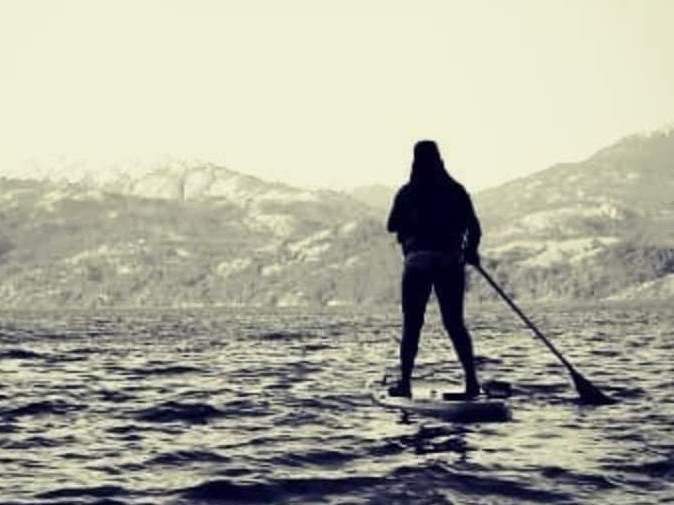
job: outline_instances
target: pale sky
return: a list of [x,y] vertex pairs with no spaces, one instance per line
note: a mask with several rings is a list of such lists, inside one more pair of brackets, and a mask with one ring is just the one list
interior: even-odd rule
[[429,137],[438,140],[449,171],[474,191],[559,163],[581,159],[624,135],[671,125],[674,121],[674,1],[662,0],[530,0],[455,1],[333,0],[106,0],[0,0],[0,163],[7,168],[23,157],[59,154],[97,158],[164,155],[205,158],[246,173],[303,186],[344,188],[368,183],[399,184],[407,178],[413,141]]

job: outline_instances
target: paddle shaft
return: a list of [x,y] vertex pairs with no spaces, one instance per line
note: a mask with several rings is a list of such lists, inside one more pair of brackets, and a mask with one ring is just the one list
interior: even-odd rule
[[573,367],[566,359],[527,317],[501,288],[482,267],[482,266],[478,264],[474,266],[501,297],[513,310],[522,320],[548,348],[563,364],[572,374],[578,374]]

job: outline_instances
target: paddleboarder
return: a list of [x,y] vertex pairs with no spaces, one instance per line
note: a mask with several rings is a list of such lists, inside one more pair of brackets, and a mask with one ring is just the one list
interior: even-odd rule
[[401,379],[389,389],[389,395],[411,397],[411,380],[427,303],[433,287],[439,304],[443,323],[450,337],[465,374],[465,393],[467,398],[477,397],[480,389],[475,370],[472,341],[463,321],[465,274],[465,263],[479,265],[480,259],[478,252],[481,230],[470,197],[464,187],[451,177],[446,170],[437,145],[433,140],[422,140],[415,144],[409,180],[396,194],[387,224],[388,232],[396,233],[405,258],[402,279],[402,302],[403,324],[400,352]]

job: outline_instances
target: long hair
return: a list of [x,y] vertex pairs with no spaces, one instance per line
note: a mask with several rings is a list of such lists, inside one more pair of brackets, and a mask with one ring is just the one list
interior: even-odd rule
[[409,182],[413,188],[424,189],[429,189],[452,184],[453,180],[446,170],[437,145],[435,141],[429,140],[421,140],[416,143],[414,147],[414,156],[412,164]]

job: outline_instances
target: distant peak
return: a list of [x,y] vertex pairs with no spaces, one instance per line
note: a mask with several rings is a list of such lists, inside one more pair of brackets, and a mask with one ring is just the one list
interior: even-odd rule
[[238,176],[252,180],[257,178],[235,171],[213,161],[194,157],[185,158],[169,155],[128,155],[113,157],[55,154],[48,155],[32,156],[10,165],[6,165],[1,168],[0,174],[11,178],[66,183],[76,183],[92,186],[104,185],[121,180],[138,180],[151,175],[168,175],[179,179],[198,172],[209,172],[212,176],[227,177]]
[[668,126],[624,136],[615,142],[599,150],[587,160],[600,160],[610,158],[617,156],[623,156],[627,153],[631,152],[636,153],[640,151],[645,152],[651,151],[653,147],[664,147],[670,151],[674,143],[674,123]]

